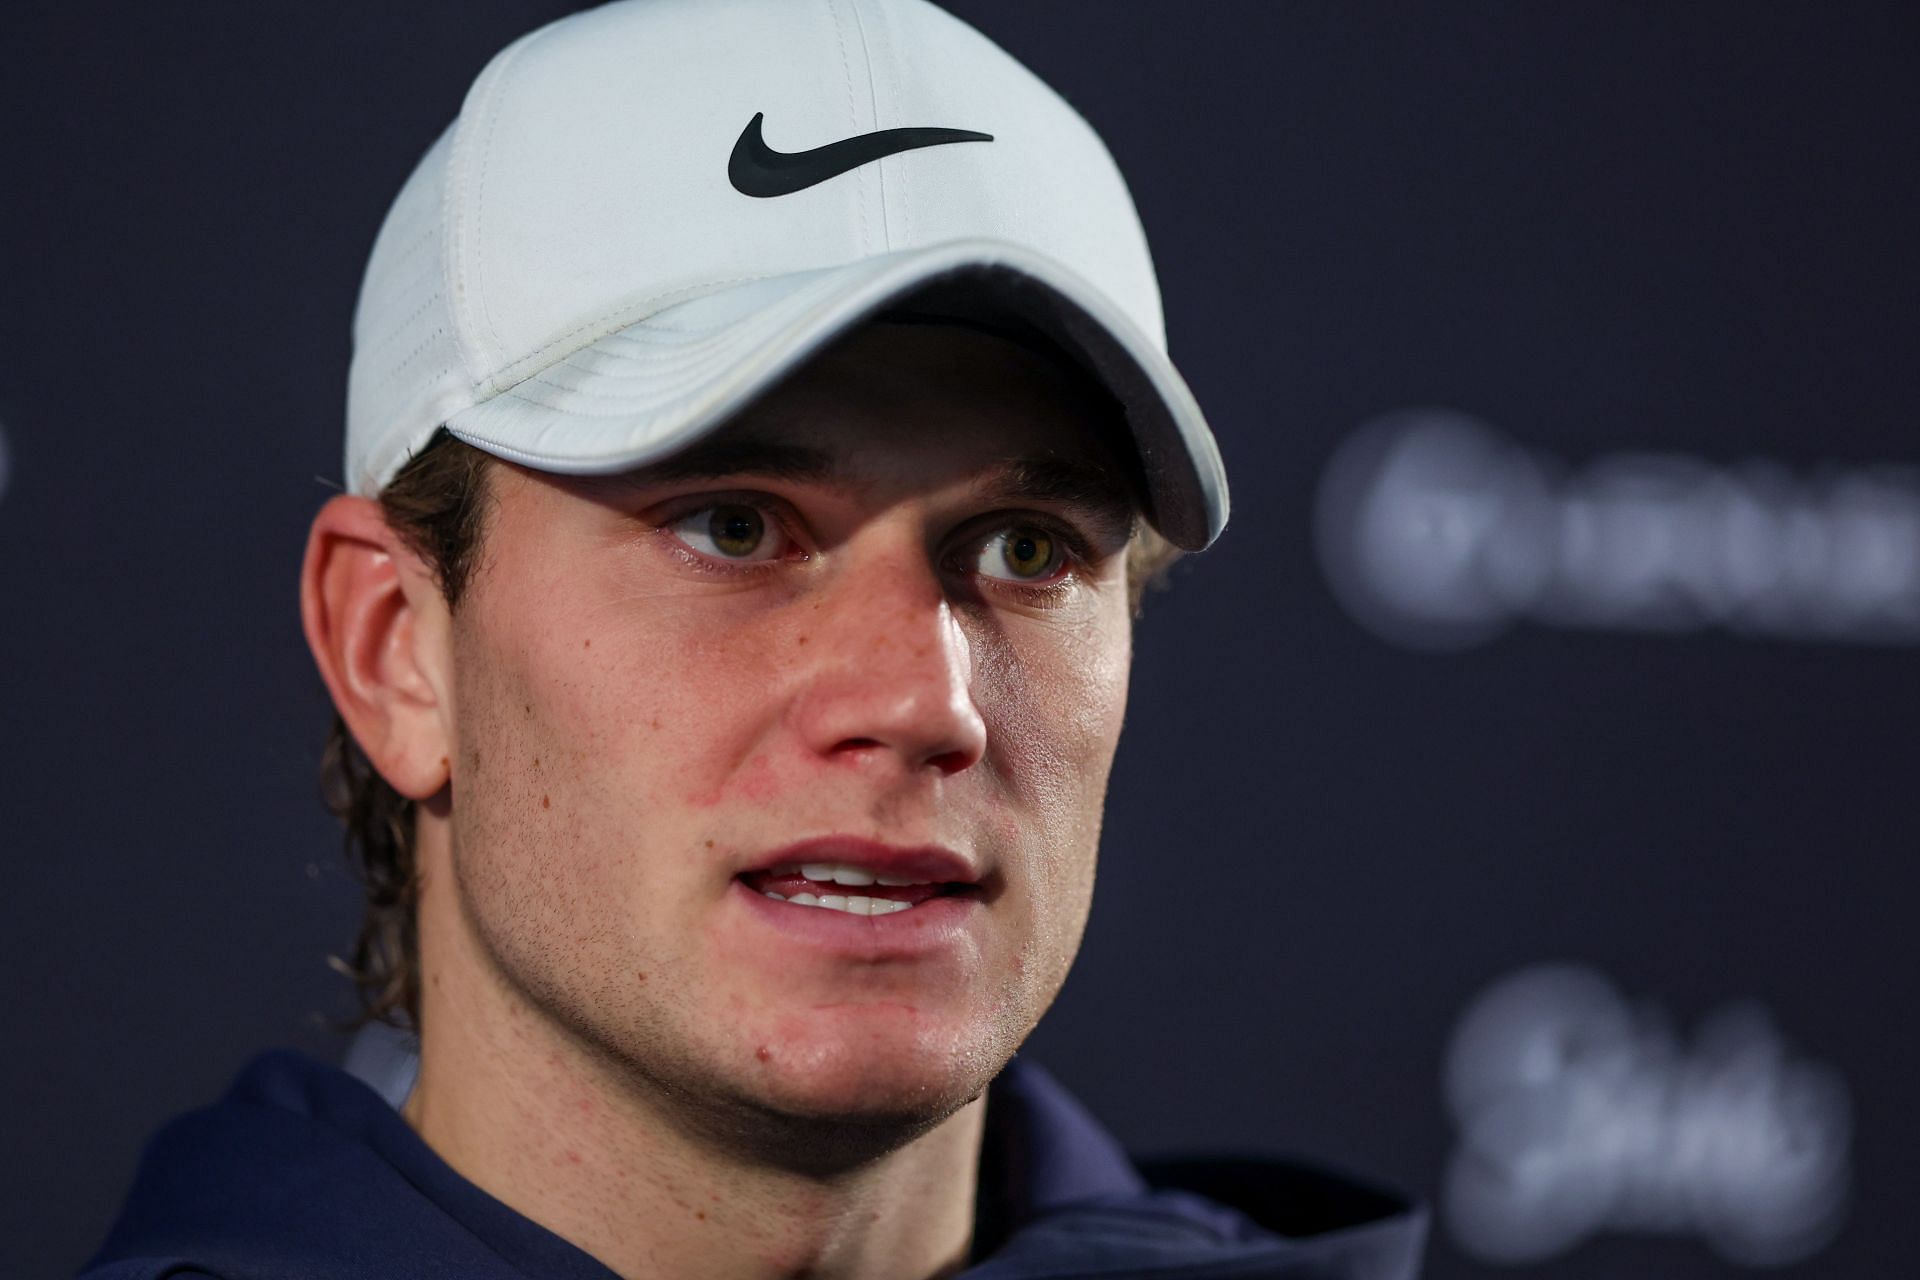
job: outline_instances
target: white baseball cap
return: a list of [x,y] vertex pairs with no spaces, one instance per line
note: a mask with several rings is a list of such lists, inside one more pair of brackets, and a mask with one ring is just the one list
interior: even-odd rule
[[1166,352],[1159,292],[1142,228],[1123,179],[1095,131],[1051,89],[987,38],[926,0],[620,0],[552,23],[503,49],[477,77],[454,124],[430,147],[391,207],[370,258],[354,322],[345,461],[350,492],[375,495],[440,428],[487,452],[546,472],[604,475],[654,462],[705,436],[815,352],[878,312],[899,308],[985,323],[1010,319],[1039,331],[1106,386],[1123,407],[1148,490],[1148,518],[1174,545],[1197,551],[1218,536],[1228,517],[1227,481],[1211,431]]

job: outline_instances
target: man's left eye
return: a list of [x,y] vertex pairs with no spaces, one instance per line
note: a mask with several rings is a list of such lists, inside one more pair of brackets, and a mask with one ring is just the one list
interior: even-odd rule
[[1031,583],[1046,580],[1057,571],[1065,549],[1058,539],[1044,529],[1028,525],[1014,525],[994,534],[982,544],[977,569],[988,576],[1018,583]]
[[747,561],[771,559],[774,555],[755,555],[756,550],[770,549],[777,554],[780,540],[777,527],[771,531],[761,509],[742,503],[720,503],[691,511],[668,522],[666,527],[694,550],[724,561]]
[[[746,564],[778,559],[786,540],[784,530],[756,505],[740,502],[713,503],[675,517],[664,526],[689,548],[716,561]],[[1015,524],[999,528],[980,542],[974,570],[988,577],[1017,584],[1041,583],[1056,575],[1067,557],[1067,546],[1060,537],[1037,525]]]

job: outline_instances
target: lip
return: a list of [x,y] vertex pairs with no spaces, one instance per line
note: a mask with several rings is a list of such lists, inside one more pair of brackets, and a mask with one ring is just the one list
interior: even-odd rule
[[869,965],[877,963],[928,963],[976,953],[981,943],[976,931],[984,925],[986,905],[978,895],[965,894],[931,899],[911,909],[881,916],[860,916],[832,909],[800,905],[769,898],[737,878],[729,888],[751,920],[813,953]]
[[811,863],[840,863],[862,867],[878,875],[937,883],[980,884],[982,871],[959,853],[939,845],[895,846],[859,837],[844,835],[829,835],[797,842],[759,856],[755,862],[738,870],[739,877],[791,865]]

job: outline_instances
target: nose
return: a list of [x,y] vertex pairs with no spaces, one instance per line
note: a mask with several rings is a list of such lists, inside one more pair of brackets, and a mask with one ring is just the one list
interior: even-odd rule
[[840,573],[813,596],[806,627],[810,668],[790,710],[799,733],[814,753],[839,761],[884,756],[912,774],[931,767],[943,776],[958,773],[980,760],[986,751],[986,724],[974,701],[971,647],[935,570],[922,554],[902,552],[843,565]]

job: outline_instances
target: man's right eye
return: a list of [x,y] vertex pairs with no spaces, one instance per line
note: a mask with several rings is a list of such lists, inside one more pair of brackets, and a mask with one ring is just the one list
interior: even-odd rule
[[[666,522],[665,527],[690,548],[702,554],[721,561],[754,562],[777,558],[783,533],[776,525],[771,526],[760,508],[738,501],[711,504],[686,512]],[[769,549],[772,554],[754,554]]]

